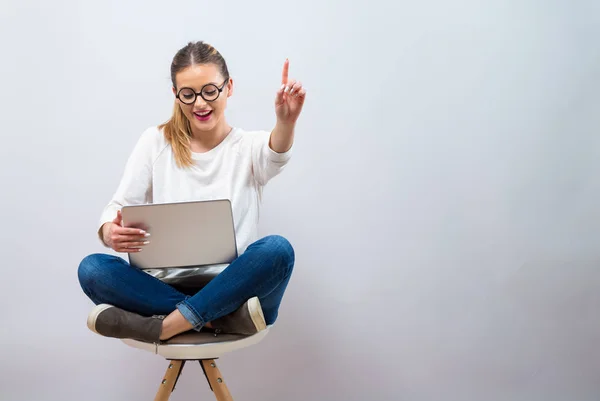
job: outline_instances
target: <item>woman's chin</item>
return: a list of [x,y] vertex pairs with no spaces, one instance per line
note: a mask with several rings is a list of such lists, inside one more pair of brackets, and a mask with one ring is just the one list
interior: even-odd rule
[[204,121],[192,120],[192,124],[191,124],[194,129],[198,131],[205,132],[213,130],[216,126],[216,121],[212,118],[208,121]]

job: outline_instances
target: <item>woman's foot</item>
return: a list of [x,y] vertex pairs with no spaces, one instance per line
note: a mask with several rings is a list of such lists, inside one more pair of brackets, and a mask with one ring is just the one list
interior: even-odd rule
[[217,333],[251,335],[266,329],[266,324],[262,309],[258,297],[253,297],[246,302],[239,308],[235,311],[225,316],[221,317],[210,322],[211,328]]
[[160,340],[167,340],[181,333],[187,332],[192,330],[193,326],[184,318],[180,311],[176,309],[175,311],[174,311],[164,318],[162,326],[162,331],[160,336]]
[[120,309],[111,305],[105,304],[99,304],[90,313],[87,320],[88,329],[102,336],[117,338],[128,338],[151,343],[158,343],[162,329],[163,316],[146,317]]

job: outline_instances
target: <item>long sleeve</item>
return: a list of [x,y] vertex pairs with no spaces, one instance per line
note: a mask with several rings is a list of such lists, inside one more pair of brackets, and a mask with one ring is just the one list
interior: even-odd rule
[[291,157],[293,147],[285,153],[278,153],[272,150],[269,146],[270,132],[264,131],[255,135],[252,146],[252,163],[254,177],[259,184],[263,186],[267,184],[269,180],[281,173],[287,164]]
[[98,226],[98,236],[102,242],[102,237],[101,228],[105,223],[110,222],[116,217],[117,213],[123,206],[148,203],[152,201],[152,183],[153,157],[156,141],[156,129],[149,129],[144,132],[137,142],[125,165],[124,171],[117,189],[110,201],[105,207],[101,215]]

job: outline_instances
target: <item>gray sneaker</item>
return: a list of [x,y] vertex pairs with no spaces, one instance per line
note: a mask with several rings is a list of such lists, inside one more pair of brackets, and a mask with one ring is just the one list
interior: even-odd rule
[[252,335],[258,332],[266,329],[266,324],[262,309],[258,297],[253,297],[247,301],[239,308],[235,311],[225,316],[216,319],[210,322],[213,329],[216,333],[238,334],[245,335]]
[[162,329],[162,322],[164,316],[145,317],[107,304],[99,304],[90,313],[87,320],[87,325],[90,330],[102,336],[117,338],[127,338],[150,343],[159,343]]

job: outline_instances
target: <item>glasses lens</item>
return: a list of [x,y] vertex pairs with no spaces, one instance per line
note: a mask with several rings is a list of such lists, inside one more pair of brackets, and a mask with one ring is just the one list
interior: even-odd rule
[[182,88],[179,93],[179,100],[186,104],[192,104],[195,102],[195,98],[196,96],[193,90],[188,88]]
[[214,85],[210,84],[205,86],[202,90],[202,95],[204,99],[208,101],[212,101],[216,99],[219,95],[219,91],[217,87]]

